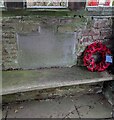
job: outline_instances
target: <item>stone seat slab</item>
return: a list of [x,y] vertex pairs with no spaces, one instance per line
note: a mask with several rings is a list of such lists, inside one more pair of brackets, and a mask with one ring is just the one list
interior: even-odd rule
[[4,71],[2,73],[2,93],[0,93],[2,95],[12,94],[14,93],[30,91],[34,90],[38,90],[51,88],[67,86],[83,84],[92,83],[98,82],[107,81],[113,80],[113,78],[107,71],[101,72],[92,72],[88,71],[85,67],[80,67],[74,66],[70,68],[53,68],[47,69],[29,70],[22,70]]

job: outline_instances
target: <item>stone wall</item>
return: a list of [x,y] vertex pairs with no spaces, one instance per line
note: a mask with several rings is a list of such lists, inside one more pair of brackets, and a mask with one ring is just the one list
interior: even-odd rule
[[83,53],[87,46],[93,43],[94,42],[101,42],[107,46],[109,48],[113,47],[110,45],[112,45],[111,41],[112,43],[111,39],[112,33],[112,18],[110,17],[102,16],[98,16],[96,17],[88,17],[88,21],[86,26],[82,29],[78,30],[78,45],[77,49],[78,49],[77,55],[79,59],[78,61],[78,65],[82,65],[83,63],[82,64]]
[[18,63],[18,52],[17,37],[17,33],[27,34],[32,32],[39,31],[39,26],[42,26],[44,24],[50,25],[59,33],[70,32],[74,32],[78,27],[83,26],[86,20],[85,18],[75,17],[59,17],[53,16],[55,17],[43,16],[17,16],[15,17],[3,17],[2,28],[2,35],[3,53],[3,62],[2,60],[3,66],[3,70],[14,69],[20,69],[20,67]]
[[49,17],[43,16],[45,17],[33,16],[27,16],[25,17],[21,16],[17,16],[15,17],[3,17],[2,24],[2,58],[3,70],[12,69],[20,69],[19,66],[17,57],[18,55],[17,38],[16,34],[19,33],[29,33],[33,31],[37,31],[39,25],[45,23],[53,25],[56,25],[55,29],[60,32],[64,32],[66,31],[71,32],[75,32],[77,33],[76,42],[77,40],[78,44],[76,44],[76,55],[77,55],[79,59],[78,61],[78,65],[80,65],[82,59],[80,59],[82,56],[83,51],[85,50],[86,46],[96,41],[100,41],[106,44],[108,48],[112,44],[110,43],[110,39],[112,32],[112,21],[111,17],[96,17],[82,16],[66,17]]

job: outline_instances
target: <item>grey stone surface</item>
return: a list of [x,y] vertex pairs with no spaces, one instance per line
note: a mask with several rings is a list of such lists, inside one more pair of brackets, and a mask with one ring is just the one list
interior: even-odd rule
[[[37,64],[34,63],[38,62],[38,68],[39,66],[43,67],[45,66],[49,67],[58,65],[62,66],[64,62],[65,67],[66,65],[70,66],[76,64],[76,56],[74,59],[76,47],[75,37],[76,36],[72,34],[76,31],[76,27],[78,30],[78,27],[83,26],[84,23],[85,25],[86,20],[85,18],[81,18],[77,16],[75,17],[63,17],[65,16],[58,17],[55,15],[51,17],[52,16],[45,15],[47,16],[42,16],[41,12],[40,15],[28,16],[3,17],[2,22],[2,41],[3,49],[2,53],[3,55],[2,62],[2,66],[3,70],[12,69],[17,69],[21,67],[23,68],[27,67],[32,68]],[[24,42],[25,46],[24,49],[22,44],[20,45],[22,49],[25,52],[22,52],[18,49],[17,36],[20,33],[25,34],[29,34],[28,37],[28,41]],[[23,61],[21,57],[28,58],[27,61],[31,61],[32,65],[27,62],[28,63],[25,67],[23,64]],[[27,51],[27,44],[32,44],[29,47],[28,52]],[[48,29],[43,27],[42,25],[48,26]],[[27,38],[27,36],[22,36],[23,39]],[[38,51],[34,51],[35,49],[36,47]],[[30,49],[34,49],[31,53]],[[44,63],[48,61],[48,65]],[[38,37],[39,42],[36,40]],[[36,34],[31,33],[35,32]],[[65,32],[69,32],[68,34]],[[30,47],[33,45],[34,47]],[[36,33],[40,33],[41,34],[38,34]],[[31,37],[29,35],[31,34]],[[20,42],[23,43],[23,41]],[[32,41],[32,43],[29,42]],[[41,25],[41,30],[40,28]]]
[[113,77],[105,71],[106,72],[91,72],[86,69],[88,68],[83,67],[79,67],[75,66],[71,68],[55,68],[47,69],[31,70],[9,71],[4,71],[2,75],[3,80],[2,87],[3,89],[1,94],[8,94],[20,92],[35,90],[39,90],[43,89],[59,87],[65,86],[76,85],[83,84],[92,83],[96,82],[109,81],[113,79]]
[[[67,118],[111,118],[111,110],[112,110],[110,105],[106,100],[101,94],[92,94],[88,95],[87,94],[83,95],[76,95],[73,97],[69,96],[61,98],[55,99],[50,99],[39,101],[31,101],[19,103],[14,103],[7,106],[4,106],[4,110],[3,112],[7,110],[8,111],[7,116],[7,118],[64,118],[62,119]],[[7,108],[9,109],[6,109]]]
[[17,38],[18,42],[18,60],[19,68],[25,69],[29,69],[34,68],[34,69],[39,68],[58,66],[68,66],[66,67],[72,66],[76,64],[76,42],[75,33],[73,32],[66,32],[60,33],[55,30],[55,26],[42,25],[44,26],[39,26],[39,31],[28,34],[22,35],[23,34],[18,34]]
[[[93,95],[83,95],[79,98],[81,99],[76,100],[74,99],[75,106],[76,106],[78,111],[79,111],[81,119],[82,118],[90,118],[88,117],[93,118],[91,117],[96,118],[103,118],[104,115],[106,119],[107,118],[110,118],[111,116],[111,105],[109,105],[108,101],[104,98],[105,97],[100,94],[100,95],[91,94]],[[96,112],[99,113],[100,113],[100,114],[96,114]],[[81,106],[80,104],[81,102]],[[101,114],[101,116],[99,115]]]
[[2,119],[2,110],[0,108],[0,119]]

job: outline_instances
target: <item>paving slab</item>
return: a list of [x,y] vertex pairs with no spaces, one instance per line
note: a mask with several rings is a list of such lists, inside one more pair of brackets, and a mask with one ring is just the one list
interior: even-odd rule
[[79,113],[80,118],[103,118],[103,116],[106,118],[110,118],[111,116],[111,104],[110,106],[107,100],[106,100],[102,94],[94,95],[96,94],[92,94],[90,95],[82,95],[77,99],[72,99],[74,100],[74,104],[76,108]]
[[110,105],[107,101],[102,95],[103,94],[92,94],[88,95],[87,94],[83,95],[80,95],[70,96],[53,99],[49,99],[38,101],[29,101],[25,102],[17,103],[10,104],[4,107],[4,111],[6,110],[8,111],[7,116],[7,118],[64,118],[62,119],[67,118],[111,118],[111,112],[112,110]]
[[3,80],[2,81],[2,92],[1,94],[3,95],[20,92],[23,92],[35,90],[39,90],[43,89],[59,87],[66,86],[76,85],[83,84],[98,82],[107,81],[113,80],[113,77],[105,71],[106,72],[92,72],[88,71],[85,67],[81,67],[73,66],[75,67],[67,68],[54,68],[48,69],[30,70],[21,70],[7,71],[3,71],[2,76]]

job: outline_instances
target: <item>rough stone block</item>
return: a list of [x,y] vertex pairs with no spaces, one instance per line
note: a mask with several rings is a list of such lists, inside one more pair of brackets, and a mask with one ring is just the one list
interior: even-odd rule
[[92,34],[90,35],[100,35],[100,30],[99,29],[91,28],[91,32]]
[[63,18],[65,19],[60,19],[59,22],[60,20],[60,24],[65,25],[65,24],[69,24],[73,22],[73,19],[69,18],[71,19],[66,18],[68,19]]
[[78,57],[81,56],[84,51],[86,47],[86,46],[79,44],[78,44],[76,56],[77,54]]
[[98,29],[93,28],[89,29],[91,28],[87,29],[87,28],[83,30],[82,31],[82,36],[91,36],[100,35],[100,30]]
[[111,20],[107,18],[108,19],[94,19],[93,24],[94,29],[95,28],[100,28],[98,29],[102,28],[106,28],[111,26]]
[[110,29],[104,29],[100,31],[100,34],[103,39],[108,38],[110,38],[112,35],[112,30]]
[[89,43],[93,41],[92,36],[82,36],[81,41],[80,39],[80,44],[88,45]]
[[13,32],[2,32],[2,38],[15,38],[15,33]]
[[74,27],[67,25],[63,25],[58,27],[57,31],[62,33],[67,32],[71,32],[75,31],[75,27]]
[[[17,24],[15,26],[15,31],[19,33],[30,33],[34,31],[37,31],[39,26],[39,23],[35,23],[34,21],[25,22],[27,21],[22,22],[24,21],[19,21],[21,22],[17,22]],[[19,26],[19,27],[18,28],[18,26]]]
[[94,35],[92,36],[93,40],[99,40],[100,38],[100,36],[98,35]]

